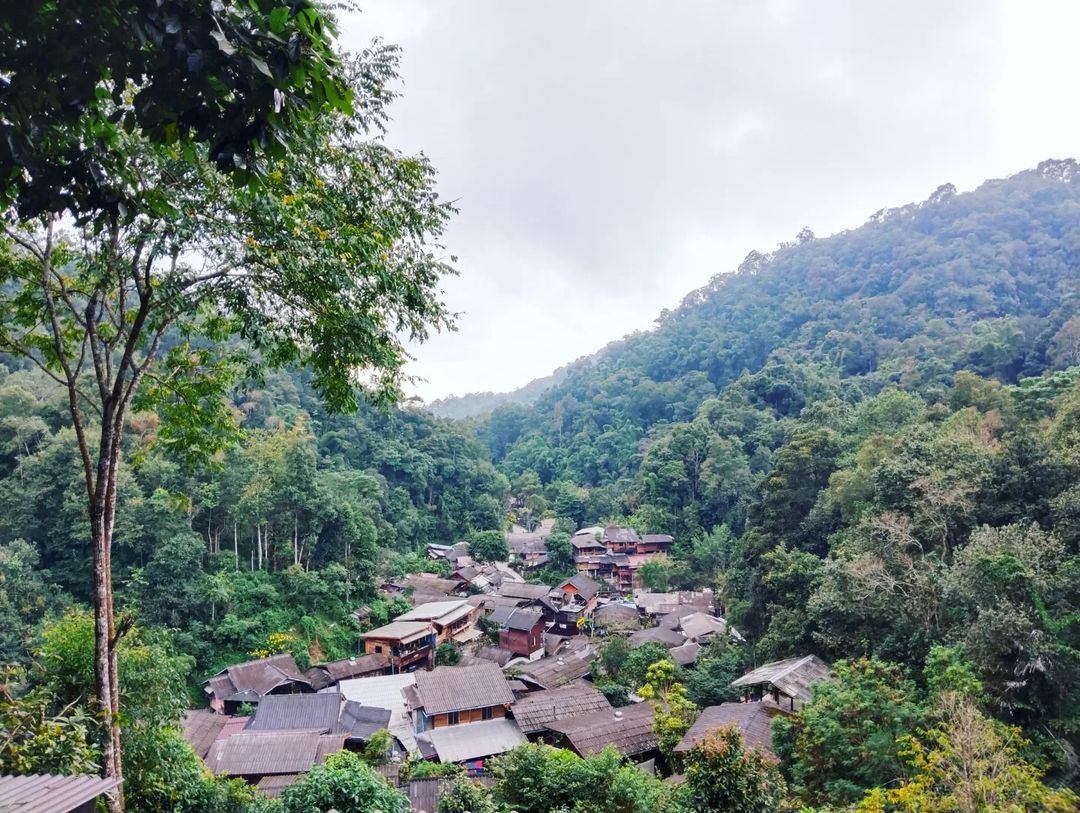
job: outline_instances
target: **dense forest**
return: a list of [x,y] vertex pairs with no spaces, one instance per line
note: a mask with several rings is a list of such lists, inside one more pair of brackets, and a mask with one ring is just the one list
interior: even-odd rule
[[[1075,161],[1052,161],[961,195],[945,184],[924,202],[876,212],[864,226],[820,240],[807,229],[770,254],[752,252],[735,272],[720,274],[642,331],[510,395],[484,394],[434,405],[444,416],[401,403],[410,346],[455,323],[439,297],[452,260],[438,241],[455,208],[439,198],[428,159],[395,151],[384,140],[399,51],[378,41],[355,56],[339,50],[335,17],[313,1],[118,2],[98,7],[24,3],[0,28],[0,774],[98,773],[115,780],[101,804],[114,812],[283,813],[404,811],[405,798],[372,770],[388,748],[334,754],[272,800],[208,770],[179,732],[184,711],[207,702],[200,685],[224,665],[288,651],[300,667],[356,653],[358,632],[404,613],[409,601],[379,592],[382,579],[449,567],[427,558],[427,544],[465,541],[501,560],[509,523],[554,519],[548,562],[529,576],[552,585],[574,570],[570,532],[611,522],[674,537],[671,553],[641,564],[639,578],[652,590],[714,588],[718,612],[740,635],[717,635],[685,670],[656,642],[632,649],[620,634],[597,640],[589,677],[617,706],[636,696],[653,703],[662,774],[684,773],[682,785],[639,770],[612,747],[586,757],[530,743],[493,760],[488,787],[455,777],[440,813],[703,813],[707,811],[1077,811],[1080,774],[1080,172]],[[702,707],[738,699],[731,680],[765,661],[810,653],[831,662],[834,679],[772,727],[773,760],[728,728],[679,759],[672,749]],[[460,767],[407,763],[401,769],[451,777]]]

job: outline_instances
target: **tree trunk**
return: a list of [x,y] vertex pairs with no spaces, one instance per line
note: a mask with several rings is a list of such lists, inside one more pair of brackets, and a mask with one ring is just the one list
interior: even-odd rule
[[[113,607],[111,560],[111,545],[115,519],[116,489],[120,452],[119,437],[111,410],[106,410],[101,429],[99,444],[96,482],[90,496],[89,503],[94,556],[95,654],[95,681],[105,732],[102,754],[105,775],[122,781],[121,736],[119,721],[118,644]],[[110,810],[114,813],[122,813],[125,805],[120,791],[108,798]]]
[[234,557],[235,557],[234,565],[234,569],[238,570],[238,532],[236,520],[234,518],[233,527]]

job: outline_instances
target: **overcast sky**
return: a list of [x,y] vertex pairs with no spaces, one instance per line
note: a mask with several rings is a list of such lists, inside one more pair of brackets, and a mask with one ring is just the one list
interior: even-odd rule
[[415,350],[416,392],[428,399],[474,391],[513,389],[636,329],[649,329],[658,313],[719,272],[733,269],[751,249],[767,251],[808,225],[819,237],[859,225],[876,209],[924,199],[940,184],[951,181],[961,189],[1035,165],[1044,158],[1080,157],[1080,48],[1076,48],[1080,3],[974,0],[890,3],[765,0],[547,0],[366,0],[363,12],[343,20],[343,40],[354,51],[376,35],[403,46],[401,98],[393,106],[388,143],[405,151],[425,151],[439,171],[439,191],[461,207],[445,238],[462,275],[445,283],[445,302],[461,315],[457,333],[438,335]]

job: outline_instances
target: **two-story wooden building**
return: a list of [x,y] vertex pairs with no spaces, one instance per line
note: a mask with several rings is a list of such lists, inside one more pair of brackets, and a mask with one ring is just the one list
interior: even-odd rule
[[412,671],[419,668],[430,668],[434,663],[434,655],[437,644],[437,634],[433,624],[426,621],[408,621],[396,620],[388,624],[360,635],[364,649],[364,654],[383,654],[389,659],[391,672],[396,673]]
[[546,622],[543,613],[538,609],[514,608],[501,624],[499,631],[499,646],[515,655],[526,657],[542,657],[544,646],[544,633]]
[[424,622],[432,624],[435,630],[438,644],[450,641],[473,626],[480,612],[478,608],[463,599],[432,602],[418,605],[411,610],[397,617],[396,622]]
[[509,705],[514,702],[514,695],[501,669],[494,662],[478,662],[474,665],[461,667],[439,667],[429,672],[417,672],[415,684],[404,692],[416,734],[432,729],[504,718]]

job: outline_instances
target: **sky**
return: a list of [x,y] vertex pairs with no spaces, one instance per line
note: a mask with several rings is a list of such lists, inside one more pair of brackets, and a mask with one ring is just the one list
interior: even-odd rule
[[876,210],[923,199],[946,181],[964,190],[1054,158],[1080,157],[1080,106],[1075,104],[1080,61],[1074,33],[1080,23],[1080,2],[951,0],[869,3],[864,0],[546,0],[362,0],[362,11],[342,19],[342,44],[357,51],[377,36],[402,47],[401,76],[386,143],[405,152],[426,154],[438,170],[438,191],[461,209],[443,237],[461,275],[444,281],[444,302],[458,315],[458,328],[412,348],[413,392],[426,400],[470,392],[511,390],[637,330],[649,330],[657,316],[717,273],[732,271],[751,250],[769,251],[807,225],[820,237],[862,224]]

